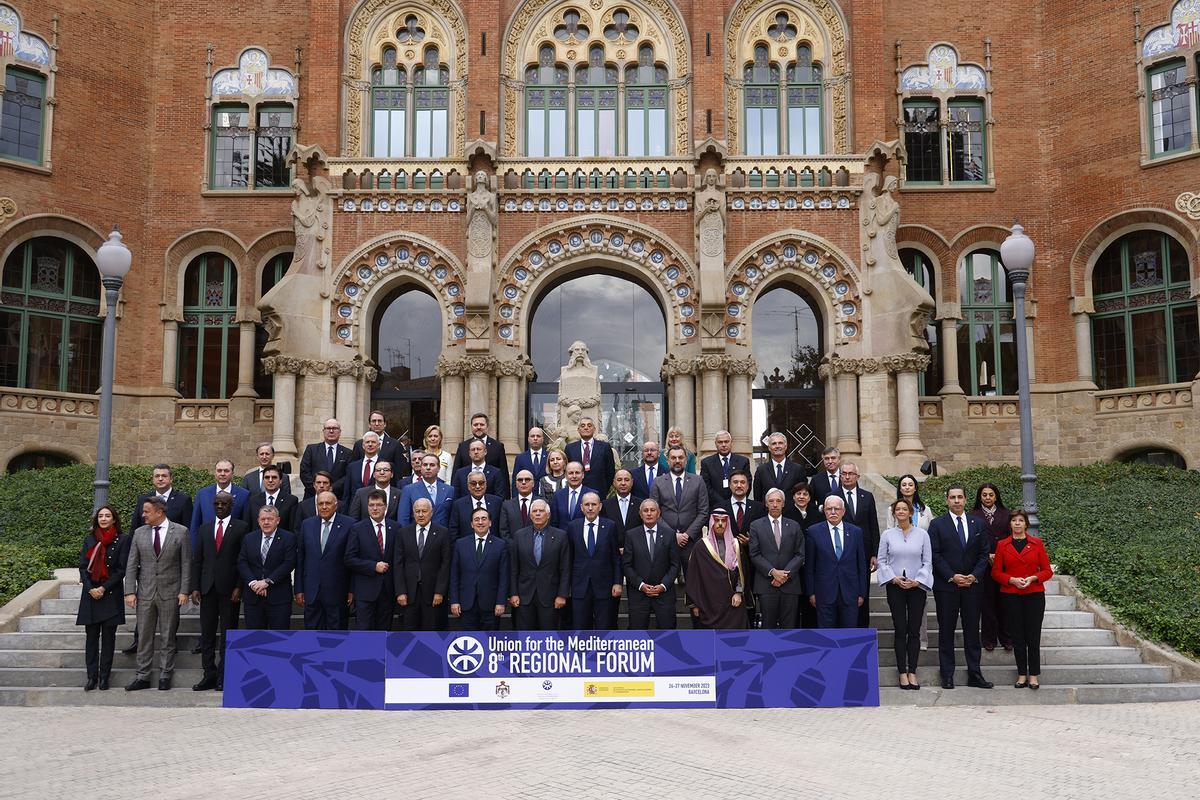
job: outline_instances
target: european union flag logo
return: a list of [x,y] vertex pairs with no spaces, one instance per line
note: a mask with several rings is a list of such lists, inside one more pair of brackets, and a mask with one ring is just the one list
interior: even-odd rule
[[469,696],[469,684],[465,683],[450,683],[448,691],[449,697],[460,698],[465,698]]

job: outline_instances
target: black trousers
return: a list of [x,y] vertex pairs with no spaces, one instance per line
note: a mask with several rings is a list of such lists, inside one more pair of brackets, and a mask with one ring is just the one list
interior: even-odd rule
[[[239,621],[240,602],[233,602],[229,593],[218,592],[214,589],[209,592],[201,595],[200,610],[202,664],[205,677],[214,677],[223,673],[226,647],[226,631],[238,629]],[[219,660],[217,646],[219,636]]]
[[1000,585],[993,580],[985,579],[984,584],[984,597],[981,614],[981,640],[984,647],[994,648],[998,644],[1005,647],[1013,643],[1006,620],[1006,615],[1001,598]]
[[886,597],[891,613],[894,629],[894,647],[898,673],[916,673],[920,649],[920,630],[925,611],[926,591],[919,587],[904,589],[890,582],[885,587]]
[[818,627],[832,629],[836,628],[845,629],[860,627],[858,613],[860,609],[855,602],[839,602],[824,604],[818,602],[816,607]]
[[391,631],[394,611],[397,607],[395,597],[386,592],[382,592],[374,601],[362,600],[356,597],[355,601],[356,615],[356,630]]
[[264,602],[253,604],[247,603],[245,609],[245,627],[249,630],[290,630],[291,603],[283,603],[271,604]]
[[618,601],[610,595],[606,597],[596,597],[589,593],[583,596],[573,596],[570,601],[571,621],[571,628],[579,630],[616,630]]
[[952,678],[955,670],[954,637],[961,616],[966,663],[969,674],[980,674],[981,645],[980,638],[980,615],[984,588],[977,583],[966,589],[954,588],[947,591],[934,591],[938,624],[940,674],[944,678]]
[[114,655],[116,633],[118,626],[114,624],[95,623],[85,625],[85,661],[88,678],[108,678],[111,672]]
[[651,615],[653,614],[656,630],[672,630],[677,628],[676,607],[676,597],[673,591],[668,591],[654,598],[650,598],[635,587],[630,587],[628,602],[629,630],[645,630],[650,628]]
[[478,604],[474,608],[468,609],[463,609],[460,616],[460,629],[468,631],[498,631],[500,618],[495,616],[492,607],[483,606]]
[[441,606],[436,607],[431,604],[410,598],[408,605],[401,608],[403,631],[434,631],[445,630],[447,626],[443,624],[443,615],[440,613],[446,605],[445,600]]
[[344,594],[337,595],[333,601],[328,601],[323,597],[311,602],[305,597],[304,616],[304,625],[306,630],[348,630],[348,607],[344,599]]
[[1040,676],[1040,639],[1045,607],[1045,595],[1042,591],[1025,595],[1001,593],[1007,628],[1012,638],[1013,650],[1019,675]]
[[776,591],[772,591],[758,596],[758,608],[761,615],[763,629],[796,629],[800,596]]
[[[870,591],[868,590],[864,596],[862,605],[857,608],[857,627],[862,628],[868,628],[872,627],[870,621]],[[871,582],[875,580],[874,574],[870,570],[870,564],[869,559],[872,554],[868,554],[868,559],[865,563],[865,568]]]
[[521,630],[559,630],[559,612],[552,605],[546,606],[539,604],[535,598],[529,604],[523,603],[517,608],[517,618]]

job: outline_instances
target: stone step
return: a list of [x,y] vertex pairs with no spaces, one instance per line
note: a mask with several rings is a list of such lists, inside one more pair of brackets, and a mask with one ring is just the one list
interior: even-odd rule
[[1057,685],[1043,684],[1041,690],[1015,689],[1010,685],[989,690],[976,689],[962,686],[952,690],[942,690],[940,686],[924,685],[920,691],[902,690],[893,686],[880,689],[881,705],[939,706],[956,705],[982,706],[1123,703],[1144,703],[1200,700],[1200,683],[1172,683],[1140,684]]
[[[1172,682],[1174,675],[1170,666],[1139,664],[1097,665],[1042,665],[1040,680],[1048,685],[1119,684],[1156,684]],[[985,677],[995,683],[997,688],[1011,687],[1017,677],[1016,667],[1011,663],[1006,666],[983,667]],[[918,679],[923,686],[940,686],[940,674],[937,665],[929,666],[919,666],[917,671]],[[879,673],[881,687],[893,687],[897,685],[897,673],[894,666],[886,667],[880,666]],[[955,670],[955,684],[967,687],[967,672],[964,666]]]
[[[1077,628],[1091,628],[1095,625],[1094,615],[1090,612],[1071,610],[1073,611],[1046,611],[1043,620],[1043,631],[1054,629]],[[872,604],[870,616],[872,626],[879,630],[891,630],[893,626],[891,615],[877,604]],[[930,612],[927,616],[929,630],[931,634],[937,629],[936,617]]]
[[[1098,665],[1141,664],[1140,655],[1137,649],[1129,647],[1101,646],[1042,646],[1041,651],[1041,661],[1043,665]],[[994,652],[983,651],[981,661],[983,667],[1014,667],[1014,655],[998,647]],[[879,652],[879,666],[893,668],[896,664],[895,651],[890,647],[881,646]],[[938,666],[938,656],[936,644],[931,649],[919,652],[919,666]],[[956,662],[961,666],[965,665],[965,657],[960,646],[956,651]],[[4,653],[0,650],[0,665],[4,664]]]
[[[118,686],[114,681],[111,690],[84,692],[82,685],[59,687],[15,687],[4,685],[0,677],[0,706],[102,706],[178,708],[187,707],[221,707],[223,693],[214,691],[192,692],[189,684],[181,689],[178,685],[170,691],[159,691],[155,688],[136,692],[126,692],[123,685]],[[156,688],[157,675],[151,675]]]
[[[1097,628],[1061,628],[1049,630],[1043,629],[1041,640],[1043,649],[1055,646],[1069,647],[1088,646],[1110,646],[1115,644],[1115,638],[1112,632]],[[877,630],[881,651],[893,648],[894,630]],[[936,650],[938,641],[936,629],[930,632],[930,649]],[[961,649],[963,642],[962,631],[958,630],[955,634],[955,646]],[[0,647],[4,646],[0,639]],[[998,647],[997,652],[1002,652]]]
[[[1068,611],[1077,609],[1077,602],[1075,597],[1066,595],[1046,595],[1046,611]],[[889,607],[885,595],[881,592],[872,591],[870,600],[871,608],[876,611],[888,611]],[[931,595],[927,600],[926,607],[926,614],[932,618],[936,613],[935,601]],[[51,612],[45,604],[49,602],[57,603],[62,601],[43,601],[42,613],[67,613],[65,612]],[[68,609],[74,611],[75,607]]]
[[[79,649],[0,649],[0,674],[6,668],[48,668],[85,669],[85,657],[81,640]],[[191,644],[187,642],[188,648],[177,653],[176,664],[177,669],[202,669],[201,655],[191,653]],[[113,661],[114,669],[133,668],[136,663],[136,655],[126,655],[117,650]]]
[[[0,685],[11,687],[82,687],[86,677],[86,670],[59,668],[0,668]],[[204,671],[197,669],[181,669],[177,667],[174,673],[173,682],[174,691],[182,689],[191,692],[191,686],[201,680]],[[118,668],[115,663],[111,675],[111,684],[113,689],[119,689],[123,692],[126,685],[135,678],[136,671],[131,668]],[[151,676],[152,689],[157,692],[158,670],[154,669]]]

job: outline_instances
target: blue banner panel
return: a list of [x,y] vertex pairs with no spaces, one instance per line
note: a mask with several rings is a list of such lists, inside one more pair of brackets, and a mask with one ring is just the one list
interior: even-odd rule
[[716,636],[718,687],[717,705],[723,708],[879,706],[877,634],[874,629],[798,629],[775,630],[720,631]]
[[224,707],[382,709],[384,705],[384,676],[386,633],[363,631],[257,631],[235,630],[228,632],[223,703]]

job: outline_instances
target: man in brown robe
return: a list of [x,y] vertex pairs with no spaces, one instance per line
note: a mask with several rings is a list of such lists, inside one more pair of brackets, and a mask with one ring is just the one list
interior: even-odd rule
[[739,557],[739,548],[736,536],[729,530],[729,516],[726,510],[720,508],[712,510],[708,526],[703,530],[701,539],[689,556],[686,587],[689,607],[698,627],[718,629],[742,629],[747,627],[747,616],[743,601],[744,580]]

